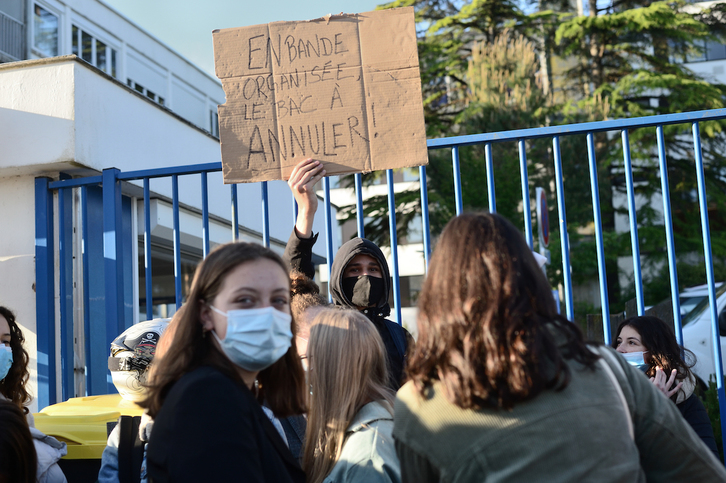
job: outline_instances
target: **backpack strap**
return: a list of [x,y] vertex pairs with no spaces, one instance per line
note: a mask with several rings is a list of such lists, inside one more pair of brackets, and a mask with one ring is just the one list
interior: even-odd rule
[[141,476],[141,467],[143,460],[144,442],[139,439],[139,428],[141,417],[121,416],[118,421],[119,429],[118,464],[118,474],[120,483],[136,483],[140,482]]
[[391,336],[396,347],[398,352],[402,359],[404,358],[406,352],[407,342],[404,330],[400,325],[387,319],[384,319],[387,328]]

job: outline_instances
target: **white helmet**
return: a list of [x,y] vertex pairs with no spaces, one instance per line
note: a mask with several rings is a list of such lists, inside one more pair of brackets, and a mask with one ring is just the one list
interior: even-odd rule
[[111,355],[108,360],[108,367],[111,372],[112,380],[115,386],[124,399],[135,401],[141,400],[145,394],[143,385],[146,380],[147,369],[154,357],[157,344],[168,324],[171,319],[153,319],[132,326],[119,335],[111,344]]

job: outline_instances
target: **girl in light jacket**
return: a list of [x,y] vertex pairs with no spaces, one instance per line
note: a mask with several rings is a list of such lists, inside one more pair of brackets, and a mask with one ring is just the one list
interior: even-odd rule
[[394,395],[389,388],[385,346],[374,325],[362,313],[352,310],[324,309],[313,319],[307,350],[311,394],[303,464],[309,483],[330,483],[367,482],[400,483],[400,468],[392,436]]

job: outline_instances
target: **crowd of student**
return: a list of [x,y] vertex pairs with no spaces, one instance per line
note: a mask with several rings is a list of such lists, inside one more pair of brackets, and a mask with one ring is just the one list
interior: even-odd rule
[[[143,461],[138,479],[151,482],[222,481],[299,482],[666,481],[726,481],[726,470],[719,460],[704,408],[693,393],[695,380],[668,325],[643,316],[623,322],[618,333],[615,349],[586,343],[577,327],[558,314],[547,280],[519,231],[502,217],[492,214],[464,214],[449,222],[438,241],[419,300],[418,338],[415,342],[407,331],[389,319],[390,277],[385,259],[377,245],[358,237],[344,244],[334,259],[329,287],[335,305],[329,305],[312,279],[312,219],[318,201],[311,188],[325,173],[319,163],[309,160],[297,165],[289,182],[299,206],[298,218],[283,258],[257,244],[233,243],[215,248],[198,267],[186,303],[162,333],[138,404],[145,409]],[[0,392],[8,401],[0,405],[0,481],[34,482],[39,476],[40,452],[33,448],[26,406],[27,359],[19,329],[10,312],[0,312],[0,340],[13,350],[0,351]],[[100,481],[118,481],[118,443],[112,436],[103,457]],[[2,373],[6,352],[12,353],[6,376]]]

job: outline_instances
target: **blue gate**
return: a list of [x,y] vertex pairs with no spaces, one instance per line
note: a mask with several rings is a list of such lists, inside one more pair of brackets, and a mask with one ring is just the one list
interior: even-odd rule
[[[82,275],[84,291],[85,375],[88,394],[105,393],[108,389],[106,363],[107,350],[112,339],[132,323],[124,304],[129,296],[128,270],[132,264],[123,248],[129,241],[124,229],[124,205],[121,193],[123,181],[143,182],[145,286],[147,318],[151,318],[151,288],[150,195],[149,180],[153,178],[172,178],[175,301],[177,309],[182,303],[178,180],[180,176],[198,176],[201,188],[203,256],[209,252],[208,173],[222,171],[220,162],[196,165],[128,172],[108,168],[99,176],[53,181],[47,178],[36,178],[36,270],[39,400],[40,409],[56,402],[56,377],[61,377],[62,399],[70,398],[74,380],[73,318],[70,291],[74,280],[69,247],[68,226],[73,221],[67,210],[72,190],[80,190],[83,245]],[[530,248],[534,248],[527,163],[527,142],[541,138],[551,139],[562,256],[563,298],[566,316],[574,321],[574,309],[562,158],[560,147],[562,138],[579,135],[586,137],[588,170],[592,200],[604,342],[611,343],[610,314],[594,135],[604,133],[620,133],[624,167],[638,315],[644,314],[644,304],[633,171],[630,149],[629,131],[640,128],[655,128],[673,314],[677,341],[683,342],[664,127],[675,124],[690,124],[697,182],[697,202],[699,207],[711,321],[711,336],[723,433],[726,438],[726,404],[707,203],[699,123],[726,119],[726,109],[530,129],[428,140],[429,150],[451,149],[456,215],[460,214],[464,206],[461,183],[460,149],[465,146],[484,145],[489,211],[497,212],[492,144],[504,142],[518,143],[524,234]],[[397,320],[401,321],[398,249],[393,171],[385,172],[388,188],[388,204],[393,276],[394,302]],[[424,254],[427,265],[432,251],[426,168],[420,166],[419,175]],[[330,200],[330,179],[323,178],[326,251],[329,271],[333,258],[333,224]],[[361,174],[356,174],[355,179],[357,230],[360,237],[364,236],[364,208]],[[261,183],[262,243],[270,245],[267,183]],[[239,238],[237,186],[230,185],[230,196],[233,239]],[[56,314],[55,293],[60,299],[60,368],[56,368]],[[102,206],[102,233],[94,242],[92,222],[94,206]],[[103,263],[103,277],[91,270],[94,245],[98,250],[98,260]],[[92,302],[88,292],[91,286],[97,287],[97,295]],[[93,313],[101,314],[104,324],[92,320]],[[56,198],[58,235],[54,235]],[[88,203],[96,195],[101,205]],[[103,302],[95,313],[91,304]],[[293,200],[291,210],[294,221],[296,210]],[[54,256],[58,248],[57,272]]]

